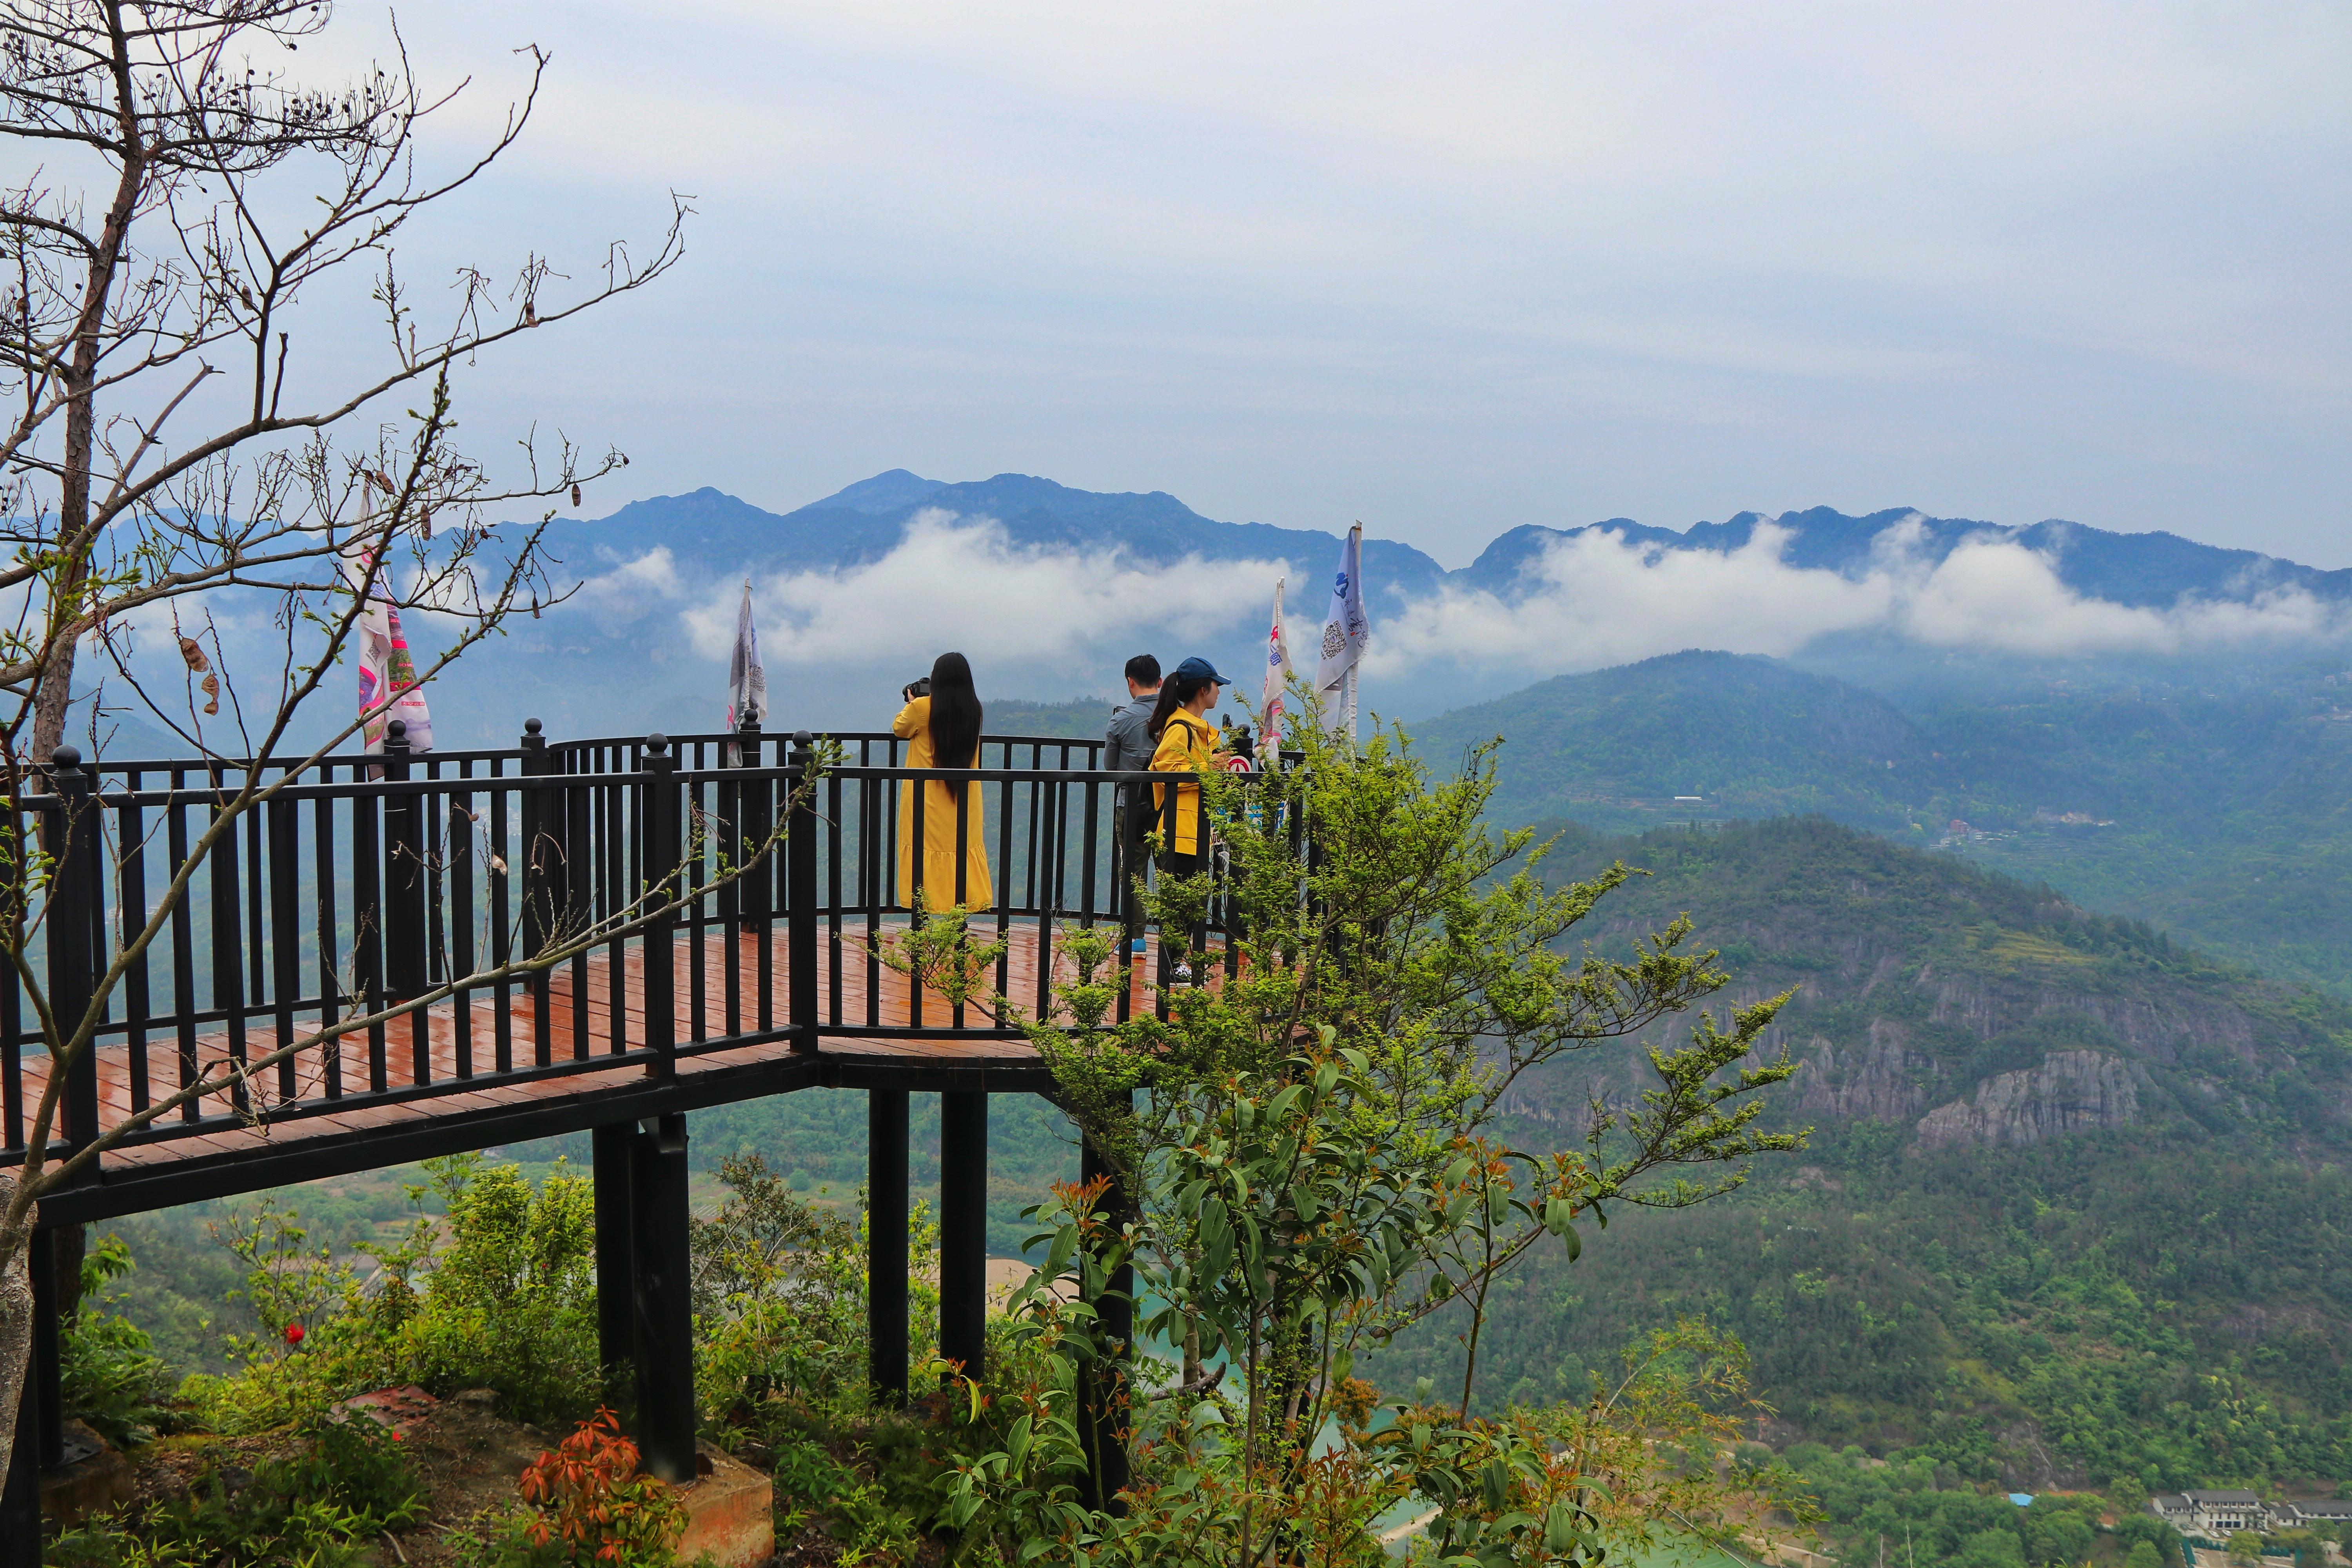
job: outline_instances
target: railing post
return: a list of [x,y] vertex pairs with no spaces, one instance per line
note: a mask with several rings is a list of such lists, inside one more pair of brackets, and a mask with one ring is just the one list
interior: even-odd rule
[[[419,796],[401,795],[385,796],[385,918],[387,1001],[412,999],[426,988],[425,927],[425,874]],[[393,719],[387,726],[383,745],[384,778],[387,783],[405,783],[410,777],[410,753],[404,720]]]
[[[740,826],[739,847],[733,862],[740,872],[735,886],[739,922],[730,934],[730,963],[741,963],[743,939],[749,936],[752,955],[754,1031],[774,1026],[774,967],[772,947],[772,919],[777,884],[777,858],[767,854],[773,811],[773,782],[758,777],[735,784],[735,816]],[[763,749],[756,731],[740,731],[744,767],[755,771],[765,767]]]
[[639,1445],[647,1470],[674,1486],[691,1481],[696,1475],[694,1360],[689,1241],[690,1216],[686,1117],[678,1111],[646,1121],[637,1133],[631,1163],[635,1214],[631,1225],[635,1281],[635,1385]]
[[818,1044],[817,910],[816,906],[818,834],[814,793],[815,756],[811,732],[802,730],[793,735],[790,763],[790,813],[786,846],[787,874],[789,1010],[794,1051],[814,1051]]
[[[386,1003],[413,1002],[428,985],[426,923],[427,881],[424,837],[424,802],[418,795],[402,795],[385,796],[383,906],[385,913]],[[432,1079],[431,1037],[428,1020],[420,1013],[411,1013],[391,1021],[391,1030],[408,1036],[410,1084],[422,1086]],[[405,721],[394,719],[388,723],[383,745],[384,778],[387,783],[406,783],[412,775]]]
[[941,1094],[940,1317],[939,1343],[941,1358],[962,1364],[963,1375],[977,1382],[982,1377],[985,1343],[988,1095],[985,1090],[948,1090]]
[[677,1026],[675,1000],[676,929],[678,891],[676,881],[682,864],[677,763],[667,736],[657,732],[647,735],[643,761],[645,798],[640,818],[645,837],[642,862],[650,918],[643,942],[643,1000],[646,1045],[659,1054],[649,1075],[665,1079],[674,1077]]
[[[563,862],[561,836],[563,816],[552,789],[526,787],[520,791],[520,820],[521,934],[523,957],[536,959],[546,951],[555,926],[554,897],[558,873]],[[549,970],[535,970],[529,978],[534,1063],[546,1067],[552,1060],[551,981]],[[524,778],[541,778],[552,773],[554,759],[547,746],[540,719],[527,718],[520,744],[519,772]]]
[[[100,959],[94,936],[103,893],[100,842],[90,780],[75,748],[62,745],[53,752],[49,788],[57,804],[45,814],[46,848],[55,866],[46,919],[49,1000],[62,1046],[80,1027],[92,1004]],[[100,1103],[97,1040],[87,1040],[67,1068],[62,1130],[69,1158],[97,1139]]]
[[869,1396],[877,1406],[893,1409],[905,1404],[909,1382],[908,1268],[908,1092],[906,1089],[869,1089],[868,1210],[869,1287],[868,1290]]

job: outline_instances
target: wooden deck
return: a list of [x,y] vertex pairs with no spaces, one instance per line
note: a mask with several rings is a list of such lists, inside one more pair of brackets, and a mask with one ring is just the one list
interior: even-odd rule
[[[383,1091],[373,1089],[371,1047],[365,1031],[299,1055],[288,1087],[278,1066],[252,1074],[242,1110],[226,1091],[205,1097],[198,1123],[172,1115],[103,1156],[97,1178],[44,1205],[92,1218],[653,1114],[819,1086],[1044,1089],[1049,1082],[1034,1049],[1023,1039],[821,1035],[815,1049],[796,1049],[790,1039],[727,1043],[760,1029],[761,941],[750,932],[736,938],[737,1031],[729,1032],[727,937],[715,932],[702,940],[701,1028],[696,1031],[690,943],[676,943],[672,1020],[677,1052],[668,1067],[647,1058],[643,949],[625,953],[617,1016],[609,951],[584,958],[584,1052],[576,1028],[577,988],[570,964],[551,975],[543,1026],[551,1064],[539,1065],[541,1023],[529,991],[517,986],[508,1004],[512,1075],[497,1072],[498,1003],[489,995],[471,1001],[464,1051],[454,1002],[384,1026]],[[845,1026],[911,1027],[908,979],[884,967],[869,1014],[868,956],[844,934],[839,1020]],[[100,1127],[112,1130],[132,1114],[131,1047],[112,1041],[99,1052]],[[1033,1010],[1037,992],[1037,926],[1009,926],[1008,994]],[[150,1035],[145,1051],[152,1099],[162,1099],[179,1084],[180,1055],[174,1037]],[[767,942],[772,1027],[787,1022],[790,977],[781,920]],[[1156,944],[1130,966],[1132,1008],[1150,1009]],[[276,1048],[277,1022],[265,1016],[247,1023],[247,1062]],[[29,1053],[22,1066],[27,1118],[47,1080],[47,1057]],[[819,1018],[834,1018],[830,942],[819,939]],[[196,1040],[199,1062],[228,1060],[230,1037],[217,1031]],[[946,1026],[952,1009],[927,990],[920,1024]],[[317,1008],[294,1014],[295,1039],[319,1028]],[[420,1083],[415,1031],[422,1028],[427,1045]],[[339,1060],[341,1098],[331,1092],[330,1058]],[[967,1027],[992,1026],[978,1008],[967,1008]],[[1056,979],[1071,974],[1066,956],[1055,952]]]

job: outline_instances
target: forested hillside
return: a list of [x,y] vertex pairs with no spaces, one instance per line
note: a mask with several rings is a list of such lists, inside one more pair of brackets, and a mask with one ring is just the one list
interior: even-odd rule
[[[1618,1213],[1574,1266],[1549,1256],[1514,1286],[1522,1305],[1487,1330],[1495,1395],[1578,1387],[1636,1327],[1680,1313],[1705,1313],[1748,1342],[1784,1436],[1924,1450],[1969,1476],[2032,1489],[2135,1477],[2149,1487],[2352,1475],[2352,1006],[2195,956],[2144,925],[2096,916],[2042,889],[1818,820],[1781,820],[1611,838],[1568,825],[1550,871],[1567,877],[1622,859],[1651,871],[1603,903],[1591,937],[1609,950],[1687,910],[1747,1000],[1795,987],[1777,1032],[1805,1068],[1783,1093],[1776,1122],[1813,1128],[1808,1152],[1759,1164],[1747,1190],[1689,1213]],[[1529,1142],[1575,1137],[1591,1091],[1621,1100],[1640,1080],[1630,1054],[1612,1051],[1526,1089],[1514,1105]],[[1458,1354],[1441,1331],[1396,1353],[1391,1378]]]
[[1690,651],[1587,675],[1562,677],[1411,727],[1418,744],[1440,765],[1468,745],[1505,736],[1496,814],[1513,822],[1557,816],[1617,833],[1675,823],[1815,813],[1918,847],[1940,846],[1990,867],[2053,886],[2085,907],[2136,915],[2208,952],[2352,997],[2352,676],[2338,660],[2210,669],[2193,683],[2104,683],[2091,689],[2015,675],[1992,696],[1944,696],[1901,705],[1858,687],[1761,658]]

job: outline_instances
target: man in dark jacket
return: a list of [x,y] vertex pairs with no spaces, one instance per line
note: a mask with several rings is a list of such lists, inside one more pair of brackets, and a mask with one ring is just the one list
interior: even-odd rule
[[1108,771],[1148,771],[1155,744],[1147,728],[1161,683],[1160,667],[1155,657],[1148,653],[1136,656],[1128,661],[1124,670],[1130,700],[1115,710],[1106,732],[1107,744],[1102,765]]
[[[1149,771],[1156,742],[1147,731],[1162,679],[1157,658],[1146,652],[1130,658],[1124,668],[1130,701],[1116,709],[1108,727],[1102,766],[1106,771]],[[1117,880],[1129,942],[1140,942],[1142,912],[1133,899],[1131,879],[1148,866],[1142,842],[1151,814],[1147,805],[1126,798],[1137,791],[1123,785],[1115,806],[1115,841],[1118,851],[1119,869]]]

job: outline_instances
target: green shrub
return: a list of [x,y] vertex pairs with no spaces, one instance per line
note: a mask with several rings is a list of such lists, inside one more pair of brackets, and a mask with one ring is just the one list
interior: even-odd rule
[[422,1521],[426,1508],[397,1436],[364,1419],[313,1419],[303,1426],[295,1452],[258,1465],[247,1483],[236,1487],[218,1463],[207,1468],[185,1496],[157,1507],[142,1519],[121,1513],[102,1516],[62,1535],[50,1550],[49,1560],[67,1568],[351,1568],[370,1561],[368,1543],[386,1531]]
[[[227,1375],[191,1374],[181,1389],[214,1429],[229,1433],[266,1430],[357,1391],[412,1382],[441,1394],[469,1385],[495,1388],[514,1415],[526,1421],[574,1420],[594,1407],[599,1391],[594,1291],[593,1188],[586,1179],[559,1172],[535,1190],[513,1165],[490,1166],[470,1154],[425,1163],[430,1184],[409,1189],[418,1214],[398,1243],[374,1251],[379,1279],[371,1291],[329,1246],[312,1246],[298,1212],[266,1197],[214,1232],[247,1267],[245,1298],[263,1327],[259,1334],[231,1337],[229,1355],[239,1370]],[[424,1213],[427,1195],[440,1198],[446,1219]]]
[[[864,1413],[867,1368],[866,1230],[801,1197],[755,1153],[722,1161],[719,1178],[730,1194],[717,1216],[691,1223],[692,1282],[698,1329],[698,1396],[706,1419],[724,1442],[740,1436],[769,1445],[790,1434],[809,1412],[845,1421]],[[927,1363],[935,1333],[937,1298],[925,1260],[937,1253],[937,1230],[926,1205],[916,1205],[909,1216],[909,1337],[913,1363]]]
[[61,1325],[60,1350],[63,1395],[68,1415],[84,1421],[118,1448],[151,1440],[163,1388],[164,1364],[154,1353],[149,1335],[120,1313],[121,1293],[109,1293],[106,1288],[130,1273],[134,1266],[128,1246],[116,1235],[98,1237],[83,1256],[79,1304],[72,1319]]
[[[509,1412],[522,1421],[575,1420],[594,1406],[599,1390],[593,1257],[593,1190],[589,1179],[558,1172],[536,1191],[513,1165],[486,1166],[477,1154],[428,1163],[435,1189],[445,1201],[448,1238],[446,1247],[422,1248],[410,1269],[397,1275],[402,1317],[393,1335],[392,1355],[406,1373],[431,1389],[485,1385],[499,1391]],[[420,1298],[414,1282],[420,1272],[425,1284]]]

